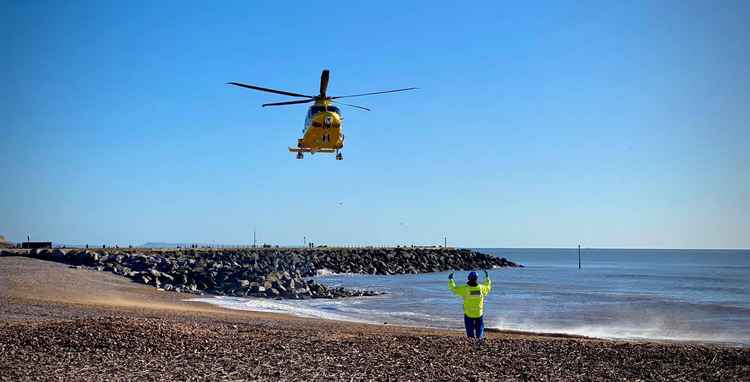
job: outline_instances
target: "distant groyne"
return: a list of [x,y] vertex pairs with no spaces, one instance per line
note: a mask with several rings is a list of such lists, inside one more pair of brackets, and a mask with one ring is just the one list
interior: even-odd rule
[[315,298],[329,298],[377,295],[377,292],[328,287],[308,278],[322,272],[382,275],[423,273],[453,270],[473,270],[521,266],[511,261],[468,249],[395,247],[390,248],[264,248],[220,249],[184,249],[170,250],[148,249],[36,249],[28,251],[1,252],[5,255],[18,255],[59,262],[75,266],[85,266],[127,277],[137,282],[171,291],[204,294],[298,299]]

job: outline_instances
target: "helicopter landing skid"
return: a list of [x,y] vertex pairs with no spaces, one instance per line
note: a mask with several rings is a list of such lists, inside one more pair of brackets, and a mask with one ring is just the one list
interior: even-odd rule
[[303,159],[303,153],[307,153],[314,154],[319,152],[322,153],[336,153],[336,160],[342,160],[343,156],[338,149],[324,148],[315,149],[309,148],[296,148],[288,147],[289,152],[293,152],[297,153],[296,159]]
[[336,149],[322,148],[317,149],[305,148],[294,148],[290,147],[288,148],[289,152],[306,153],[319,153],[317,152],[326,153],[333,153],[337,151]]

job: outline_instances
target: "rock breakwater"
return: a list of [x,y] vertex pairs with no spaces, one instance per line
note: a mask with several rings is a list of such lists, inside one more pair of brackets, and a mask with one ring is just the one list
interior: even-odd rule
[[421,248],[397,248],[320,248],[310,249],[286,248],[202,249],[168,250],[134,249],[123,250],[117,249],[86,250],[54,249],[32,250],[24,255],[36,258],[60,262],[76,266],[85,266],[127,277],[135,281],[169,291],[247,297],[287,298],[292,299],[351,297],[378,295],[378,292],[328,287],[309,278],[320,271],[361,274],[382,275],[437,272],[451,270],[473,270],[520,266],[507,259],[465,249]]

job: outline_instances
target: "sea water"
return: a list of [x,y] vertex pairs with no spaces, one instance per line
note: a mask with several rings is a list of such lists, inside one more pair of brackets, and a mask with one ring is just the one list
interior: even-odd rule
[[[581,251],[582,269],[578,269],[577,249],[478,249],[483,252],[493,254],[523,264],[525,268],[504,268],[489,270],[493,290],[485,301],[485,326],[496,329],[571,334],[614,339],[638,339],[710,342],[750,346],[750,250],[661,250],[585,249]],[[371,276],[367,275],[332,275],[315,278],[326,285],[388,292],[383,296],[327,300],[276,300],[245,298],[211,297],[200,300],[229,308],[293,314],[301,316],[383,324],[393,324],[461,329],[463,325],[462,302],[447,289],[448,272],[414,275]],[[456,282],[464,282],[468,271],[455,273]]]

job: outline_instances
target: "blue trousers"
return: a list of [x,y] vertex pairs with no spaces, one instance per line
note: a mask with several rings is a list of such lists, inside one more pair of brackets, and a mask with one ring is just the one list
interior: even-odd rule
[[478,318],[471,318],[465,315],[464,318],[465,325],[467,336],[471,338],[483,338],[484,327],[483,320],[483,316]]

